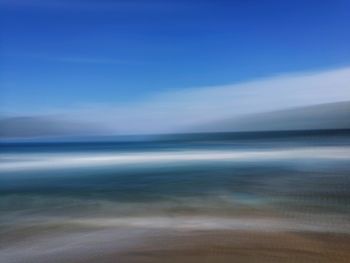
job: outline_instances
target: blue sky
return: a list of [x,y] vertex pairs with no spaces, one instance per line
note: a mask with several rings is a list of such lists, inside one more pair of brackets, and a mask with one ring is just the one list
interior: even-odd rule
[[321,1],[307,0],[280,1],[276,0],[187,1],[131,0],[126,1],[96,0],[0,0],[1,34],[1,112],[16,114],[43,114],[93,105],[127,105],[131,107],[164,93],[191,90],[202,87],[234,84],[289,73],[315,72],[345,68],[350,65],[350,1],[344,0]]

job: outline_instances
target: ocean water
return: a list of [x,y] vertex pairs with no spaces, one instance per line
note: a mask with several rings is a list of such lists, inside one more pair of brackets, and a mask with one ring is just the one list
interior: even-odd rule
[[140,241],[140,236],[151,231],[188,231],[219,230],[275,231],[333,233],[350,234],[350,131],[313,131],[309,132],[290,132],[268,133],[185,135],[154,137],[135,139],[101,138],[62,141],[1,142],[0,179],[0,255],[3,262],[45,262],[48,256],[63,254],[68,255],[83,251],[87,253],[93,248],[122,249]]

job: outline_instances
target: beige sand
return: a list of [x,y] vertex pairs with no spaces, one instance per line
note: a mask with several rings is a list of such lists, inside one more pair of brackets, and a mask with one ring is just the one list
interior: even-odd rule
[[92,257],[74,261],[81,263],[103,262],[108,263],[112,262],[125,263],[143,262],[146,263],[162,263],[213,262],[218,263],[225,262],[261,263],[268,262],[277,263],[281,262],[316,263],[331,262],[329,263],[343,262],[345,263],[350,262],[350,235],[322,234],[294,233],[261,233],[242,231],[214,231],[200,232],[174,232],[169,235],[156,235],[143,244],[123,252],[104,254],[98,254]]

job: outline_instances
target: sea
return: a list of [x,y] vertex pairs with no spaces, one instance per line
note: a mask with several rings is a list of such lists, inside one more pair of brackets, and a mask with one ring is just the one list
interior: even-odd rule
[[308,131],[253,132],[239,133],[189,134],[152,136],[56,138],[4,141],[0,143],[0,262],[55,262],[47,259],[60,258],[65,262],[84,254],[87,258],[90,253],[102,253],[106,251],[123,251],[146,240],[155,233],[165,235],[171,231],[231,231],[294,232],[350,234],[350,130],[315,130]]

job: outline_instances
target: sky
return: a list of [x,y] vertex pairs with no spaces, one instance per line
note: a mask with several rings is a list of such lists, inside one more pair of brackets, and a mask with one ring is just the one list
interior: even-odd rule
[[[231,0],[206,1],[196,0],[130,0],[126,1],[96,0],[0,0],[1,37],[0,48],[0,73],[1,95],[0,114],[10,116],[60,115],[72,120],[87,119],[109,126],[117,125],[113,130],[124,133],[175,129],[196,121],[208,121],[239,113],[256,112],[345,100],[350,100],[348,83],[350,72],[350,1],[344,0],[321,1]],[[305,97],[301,90],[307,87],[316,82]],[[338,83],[336,87],[329,79]]]

